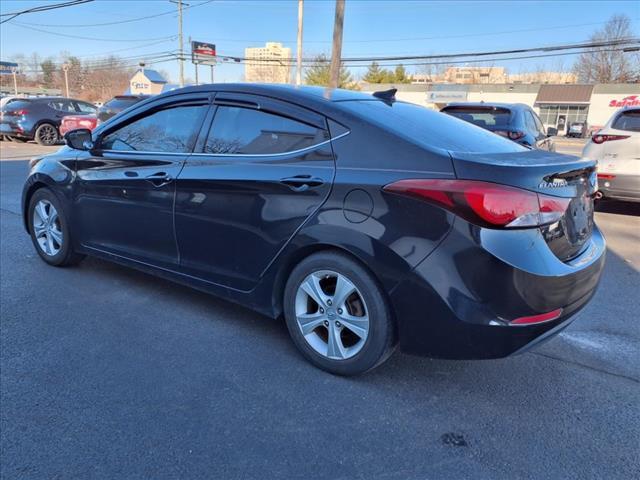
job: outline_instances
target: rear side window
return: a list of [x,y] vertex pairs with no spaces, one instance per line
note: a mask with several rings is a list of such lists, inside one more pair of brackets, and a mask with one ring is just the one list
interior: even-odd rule
[[538,130],[533,114],[529,111],[525,111],[524,113],[525,117],[525,123],[527,127],[527,129],[531,132],[536,133]]
[[47,103],[49,107],[58,111],[69,113],[77,113],[74,105],[70,101],[64,100],[54,100]]
[[201,123],[208,106],[180,106],[160,110],[138,119],[104,136],[101,141],[103,150],[177,153],[186,153],[191,151],[196,140]]
[[343,108],[373,124],[383,129],[388,130],[402,138],[405,138],[428,149],[440,149],[457,152],[482,153],[500,153],[528,151],[528,149],[514,142],[454,117],[413,104],[402,102],[394,102],[390,104],[378,100],[373,101],[349,101],[336,103]]
[[277,154],[295,151],[315,145],[328,139],[327,132],[323,130],[295,120],[263,111],[238,107],[220,106],[217,110],[204,149],[204,153],[215,154]]
[[640,132],[640,110],[632,110],[623,112],[616,118],[612,125],[612,128],[616,129],[636,132]]
[[497,128],[504,127],[505,129],[509,126],[511,118],[511,110],[504,108],[480,107],[473,107],[444,107],[443,112],[484,128]]

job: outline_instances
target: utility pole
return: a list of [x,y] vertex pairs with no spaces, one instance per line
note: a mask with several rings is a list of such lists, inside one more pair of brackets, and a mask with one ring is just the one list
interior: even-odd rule
[[212,65],[214,64],[210,65],[211,70],[210,74],[211,72],[211,82],[213,85],[214,81],[214,65]]
[[183,39],[183,23],[182,8],[183,4],[189,6],[181,0],[170,0],[171,3],[176,3],[178,6],[178,30],[179,52],[179,72],[180,76],[179,78],[181,87],[184,87],[184,62]]
[[303,26],[303,0],[298,0],[298,20],[297,43],[297,57],[296,80],[296,85],[301,85],[302,69],[302,48]]
[[339,84],[341,61],[341,54],[343,31],[345,0],[336,0],[335,20],[334,24],[333,41],[332,53],[330,71],[330,79],[329,88],[338,88]]
[[64,72],[65,82],[66,97],[69,98],[69,89],[68,76],[69,64],[66,63],[62,65],[62,67]]
[[18,93],[17,82],[17,75],[18,67],[12,66],[14,67],[11,67],[12,76],[13,76],[14,89],[14,93],[17,97]]

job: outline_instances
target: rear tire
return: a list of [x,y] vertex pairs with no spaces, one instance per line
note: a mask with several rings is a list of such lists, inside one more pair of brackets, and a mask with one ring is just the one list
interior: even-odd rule
[[73,252],[73,244],[67,216],[61,204],[53,192],[47,188],[41,188],[34,193],[29,203],[28,218],[30,235],[35,248],[40,257],[47,263],[54,266],[66,266],[78,264],[85,256]]
[[357,375],[372,369],[384,362],[393,352],[395,344],[395,327],[385,294],[371,273],[348,255],[336,252],[321,252],[309,256],[297,265],[291,273],[284,292],[284,313],[288,329],[295,345],[312,364],[335,375]]
[[59,137],[58,131],[54,125],[47,123],[42,123],[36,130],[34,138],[38,144],[45,146],[51,146],[57,144]]

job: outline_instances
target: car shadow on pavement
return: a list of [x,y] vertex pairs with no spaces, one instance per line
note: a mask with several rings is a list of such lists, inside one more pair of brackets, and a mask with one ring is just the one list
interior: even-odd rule
[[628,202],[612,200],[600,200],[595,203],[595,211],[597,212],[624,215],[640,216],[640,203]]

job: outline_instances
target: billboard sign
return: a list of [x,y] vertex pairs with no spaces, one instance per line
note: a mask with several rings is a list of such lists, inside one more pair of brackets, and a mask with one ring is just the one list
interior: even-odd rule
[[10,62],[0,61],[0,75],[9,75],[13,73],[14,71],[18,69],[18,64],[13,62]]
[[216,64],[216,48],[215,44],[208,43],[196,41],[191,41],[192,59],[192,63],[212,64]]

